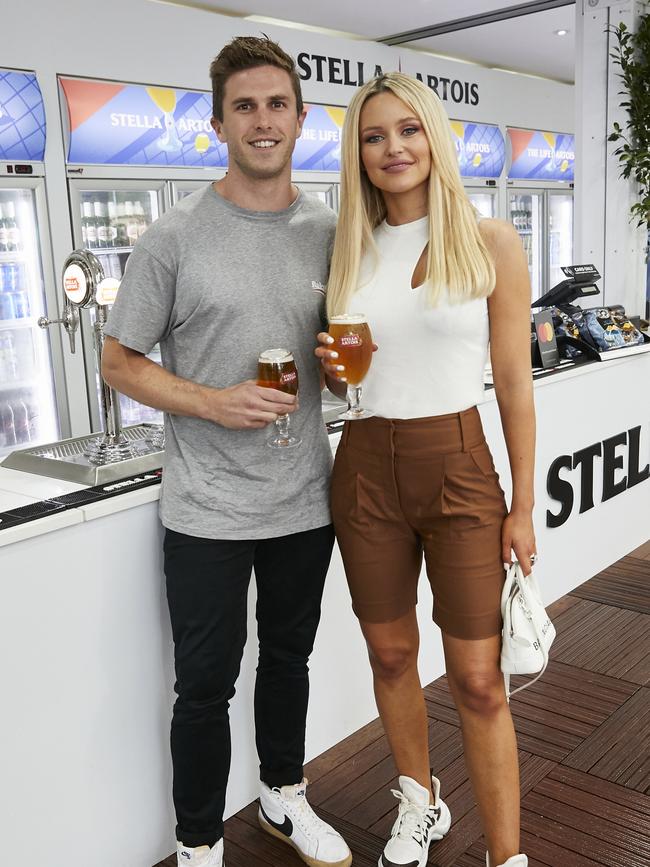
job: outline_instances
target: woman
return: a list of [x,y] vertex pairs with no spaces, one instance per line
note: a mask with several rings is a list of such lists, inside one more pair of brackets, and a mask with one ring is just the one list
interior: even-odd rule
[[[419,634],[415,612],[417,583],[423,553],[435,600],[433,618],[442,631],[448,681],[461,719],[465,757],[487,840],[487,867],[526,867],[528,858],[519,852],[519,781],[516,740],[499,666],[503,569],[514,554],[528,574],[536,548],[532,520],[535,425],[530,360],[530,286],[526,259],[514,227],[497,219],[478,220],[462,186],[448,120],[439,99],[418,81],[398,72],[369,81],[354,97],[347,112],[343,138],[342,204],[328,289],[328,314],[365,313],[378,346],[364,384],[364,403],[376,417],[347,423],[337,453],[332,486],[332,512],[355,610],[368,646],[376,699],[400,776],[398,817],[379,862],[380,867],[424,867],[430,843],[448,832],[451,814],[440,797],[440,782],[430,775],[426,711],[417,668]],[[508,512],[475,406],[481,399],[489,340],[496,393],[511,466],[514,495]],[[325,333],[317,352],[334,393],[342,394],[345,372]]]

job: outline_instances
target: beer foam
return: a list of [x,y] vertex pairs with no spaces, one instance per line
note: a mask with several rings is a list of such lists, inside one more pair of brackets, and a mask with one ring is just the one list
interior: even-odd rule
[[260,363],[274,364],[294,361],[292,353],[283,348],[273,349],[267,350],[261,353],[258,359]]
[[340,315],[334,316],[329,319],[329,325],[340,325],[363,324],[367,322],[366,314],[344,314]]

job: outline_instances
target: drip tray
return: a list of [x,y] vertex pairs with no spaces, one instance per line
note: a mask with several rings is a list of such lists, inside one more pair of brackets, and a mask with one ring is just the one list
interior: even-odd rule
[[144,423],[123,428],[123,432],[129,442],[136,456],[103,465],[93,464],[84,450],[102,434],[94,434],[60,441],[31,448],[17,450],[13,452],[1,462],[2,467],[91,486],[100,484],[160,468],[163,462],[163,452],[158,445],[153,445],[149,438],[159,430],[158,426]]

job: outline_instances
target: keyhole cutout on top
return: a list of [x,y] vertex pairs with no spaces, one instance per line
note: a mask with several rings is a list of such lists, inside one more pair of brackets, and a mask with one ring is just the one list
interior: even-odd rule
[[428,243],[422,251],[414,270],[411,279],[411,289],[419,289],[423,284],[426,276],[426,272],[428,249]]

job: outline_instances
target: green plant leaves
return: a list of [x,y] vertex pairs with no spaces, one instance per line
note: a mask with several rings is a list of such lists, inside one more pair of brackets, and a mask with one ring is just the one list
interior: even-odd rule
[[624,87],[618,94],[624,97],[619,106],[626,110],[628,119],[624,128],[616,121],[607,140],[611,142],[625,142],[613,152],[623,167],[620,176],[626,179],[633,177],[639,186],[638,199],[630,208],[631,218],[638,219],[637,227],[647,223],[650,229],[650,13],[640,17],[637,31],[632,33],[622,21],[617,27],[611,26],[606,29],[614,35],[616,42],[610,55],[616,65],[620,66],[621,71],[618,75]]

